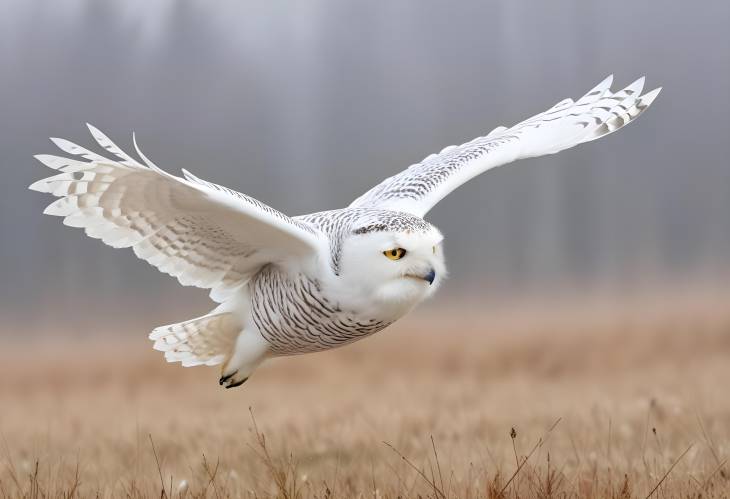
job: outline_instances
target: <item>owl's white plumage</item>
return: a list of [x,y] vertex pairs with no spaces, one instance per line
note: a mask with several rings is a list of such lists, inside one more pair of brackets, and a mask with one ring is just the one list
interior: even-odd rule
[[[610,92],[611,76],[576,101],[565,99],[551,108],[512,127],[497,127],[485,136],[459,146],[451,146],[375,186],[346,208],[292,218],[246,195],[203,180],[184,170],[182,178],[166,173],[145,157],[134,142],[141,162],[124,152],[99,130],[89,125],[93,137],[114,159],[110,159],[62,139],[52,139],[59,148],[76,159],[47,155],[35,157],[59,174],[34,183],[30,188],[59,197],[44,213],[63,217],[66,225],[84,228],[86,234],[114,247],[131,247],[137,256],[178,279],[181,284],[207,288],[219,306],[206,316],[155,329],[149,336],[168,361],[189,365],[222,365],[221,384],[230,387],[242,384],[259,364],[268,357],[318,351],[346,344],[385,328],[433,293],[445,274],[441,233],[422,218],[436,203],[459,186],[488,169],[521,159],[551,154],[608,135],[636,118],[655,100],[660,88],[642,95],[643,77],[617,93]],[[397,248],[405,250],[398,259],[388,253]]]

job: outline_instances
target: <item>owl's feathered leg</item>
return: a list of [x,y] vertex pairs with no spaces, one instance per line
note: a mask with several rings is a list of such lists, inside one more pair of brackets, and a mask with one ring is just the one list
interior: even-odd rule
[[227,388],[233,388],[241,385],[246,382],[255,369],[268,357],[270,344],[260,335],[254,324],[247,324],[237,338],[233,352],[230,358],[226,360],[222,366],[219,384]]

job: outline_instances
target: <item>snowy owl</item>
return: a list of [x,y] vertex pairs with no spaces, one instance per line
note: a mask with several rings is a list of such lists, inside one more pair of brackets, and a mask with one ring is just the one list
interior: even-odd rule
[[181,362],[184,366],[221,365],[220,385],[230,388],[242,385],[266,358],[326,350],[351,343],[386,328],[436,291],[445,274],[441,232],[423,218],[436,203],[468,180],[492,168],[525,158],[547,155],[608,135],[638,117],[656,98],[661,88],[642,94],[644,78],[613,94],[610,76],[578,100],[564,99],[546,111],[508,128],[500,126],[487,135],[458,146],[450,146],[378,184],[344,208],[293,217],[288,216],[247,195],[201,179],[183,169],[183,178],[166,173],[147,158],[133,141],[139,160],[125,153],[95,127],[88,125],[93,137],[114,160],[62,139],[51,139],[64,152],[79,159],[48,155],[36,155],[37,160],[61,173],[30,185],[30,189],[59,196],[43,213],[64,217],[64,225],[84,228],[87,235],[114,247],[132,247],[137,256],[178,279],[181,284],[207,288],[218,306],[205,316],[154,329],[149,337],[169,362]]

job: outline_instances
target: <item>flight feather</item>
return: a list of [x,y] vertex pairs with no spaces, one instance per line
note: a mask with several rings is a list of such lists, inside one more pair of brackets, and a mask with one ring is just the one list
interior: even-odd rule
[[386,209],[406,212],[422,217],[437,203],[452,191],[472,178],[490,169],[521,159],[552,154],[607,135],[619,129],[635,119],[650,105],[659,93],[659,88],[642,95],[644,81],[643,77],[616,93],[610,91],[613,76],[609,76],[578,100],[564,99],[549,109],[511,127],[497,127],[487,135],[458,146],[450,146],[392,177],[388,178],[355,200],[349,207]]
[[101,147],[116,158],[111,160],[64,139],[52,139],[60,149],[76,158],[47,155],[35,156],[45,165],[61,173],[39,181],[29,187],[33,190],[50,193],[59,198],[45,209],[45,213],[63,217],[66,225],[84,228],[87,235],[114,247],[132,247],[137,256],[178,279],[181,284],[211,289],[211,296],[219,302],[243,284],[265,264],[282,262],[288,258],[315,255],[321,250],[321,233],[307,223],[293,219],[249,196],[198,178],[185,171],[185,179],[164,172],[142,155],[143,164],[126,154],[98,129],[89,125],[90,131]]

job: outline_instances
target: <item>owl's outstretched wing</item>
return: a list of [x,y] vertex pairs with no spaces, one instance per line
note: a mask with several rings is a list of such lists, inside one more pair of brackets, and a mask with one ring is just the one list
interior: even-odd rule
[[616,93],[610,91],[613,76],[609,76],[575,103],[572,99],[565,99],[546,111],[509,128],[499,126],[487,135],[458,146],[450,146],[382,182],[355,200],[350,207],[368,207],[401,211],[424,217],[431,208],[448,194],[474,177],[488,170],[520,159],[552,154],[612,133],[635,119],[650,105],[660,92],[661,87],[641,95],[644,82],[643,77]]
[[137,256],[178,279],[181,284],[211,289],[211,297],[219,302],[247,281],[263,265],[316,255],[323,250],[323,237],[319,231],[306,223],[295,220],[253,198],[227,188],[202,180],[183,170],[185,178],[176,177],[161,170],[151,162],[135,147],[144,164],[126,154],[97,129],[89,125],[90,131],[99,144],[118,159],[109,159],[63,139],[51,139],[61,150],[82,160],[49,155],[35,156],[45,165],[62,173],[31,184],[30,189],[53,194],[60,198],[47,207],[44,213],[64,217],[64,225],[84,228],[87,235],[96,238],[113,247],[132,247]]

